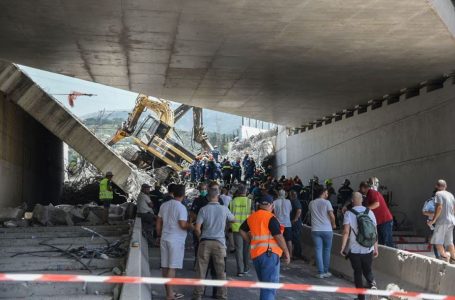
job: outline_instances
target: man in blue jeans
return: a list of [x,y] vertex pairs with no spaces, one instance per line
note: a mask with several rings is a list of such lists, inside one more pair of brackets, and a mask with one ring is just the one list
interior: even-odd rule
[[[273,198],[269,195],[263,195],[259,202],[259,210],[250,215],[246,221],[240,226],[240,233],[244,240],[251,244],[250,251],[259,281],[264,282],[278,283],[280,270],[280,258],[282,254],[285,263],[289,265],[290,259],[290,254],[288,250],[282,234],[280,224],[276,217],[272,214],[273,208]],[[260,300],[275,300],[276,289],[260,289]]]

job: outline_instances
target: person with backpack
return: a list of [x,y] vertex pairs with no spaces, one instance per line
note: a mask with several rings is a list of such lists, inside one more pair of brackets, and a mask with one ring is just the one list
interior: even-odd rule
[[[436,194],[437,190],[433,190],[432,197],[425,201],[424,205],[422,209],[422,214],[427,217],[427,223],[433,219],[435,213],[436,203],[435,205]],[[439,253],[436,247],[436,245],[432,245],[434,254],[437,259],[440,259]],[[434,230],[435,229],[433,225],[429,226],[432,236]]]
[[[376,289],[376,284],[372,270],[372,266],[373,258],[378,257],[378,248],[376,222],[375,214],[369,209],[362,205],[363,198],[361,193],[355,191],[352,198],[353,207],[344,214],[343,231],[341,251],[341,255],[349,259],[354,272],[354,280],[356,288],[364,288],[362,274],[368,282],[367,288]],[[365,295],[358,294],[358,300],[365,300]]]

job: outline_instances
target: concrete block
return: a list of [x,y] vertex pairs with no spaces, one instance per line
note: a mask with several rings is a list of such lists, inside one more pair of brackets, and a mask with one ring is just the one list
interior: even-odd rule
[[[135,218],[135,221],[131,238],[131,244],[129,250],[125,272],[127,276],[139,276],[146,277],[150,276],[150,270],[148,248],[147,240],[142,235],[142,223],[140,218]],[[152,299],[152,293],[151,286],[149,285],[125,284],[122,289],[120,296],[120,300],[135,299],[140,299],[147,300]],[[133,246],[133,243],[138,243],[138,245]]]
[[24,213],[24,211],[22,208],[18,208],[6,207],[7,208],[2,208],[0,211],[0,222],[4,222],[6,221],[18,219],[23,217]]
[[455,274],[455,266],[446,264],[444,262],[444,267],[440,275],[441,280],[439,282],[439,288],[438,292],[441,294],[455,295],[455,286],[454,282]]
[[[390,283],[396,283],[400,285],[412,286],[419,289],[436,293],[455,293],[455,289],[452,282],[455,275],[455,267],[449,265],[436,259],[417,254],[379,245],[379,257],[373,261],[373,268],[375,276],[379,277],[383,280],[378,282],[379,286],[383,286]],[[341,246],[341,235],[335,232],[332,244],[331,265],[331,269],[333,273],[340,275],[353,281],[353,272],[349,261],[339,254]],[[311,236],[311,228],[305,225],[302,232],[302,245],[304,257],[314,263],[314,247]]]
[[96,225],[101,224],[103,223],[101,218],[99,217],[91,211],[88,214],[87,219],[86,217],[87,222],[91,225]]
[[43,225],[47,225],[49,221],[49,213],[48,206],[44,206],[40,204],[36,204],[34,209],[33,211],[33,215],[32,220],[37,223]]

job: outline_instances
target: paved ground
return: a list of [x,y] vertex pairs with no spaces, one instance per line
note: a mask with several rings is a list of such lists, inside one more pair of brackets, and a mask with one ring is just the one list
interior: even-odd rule
[[[329,279],[320,279],[314,278],[315,268],[300,260],[292,262],[289,266],[282,266],[280,282],[313,284],[337,286],[354,286],[351,282],[339,278],[333,277]],[[277,299],[299,300],[302,299],[321,300],[336,299],[354,299],[354,296],[344,295],[340,295],[325,293],[304,292],[286,291],[279,291]],[[257,280],[255,272],[253,267],[248,275],[243,278],[236,277],[236,266],[235,259],[233,254],[229,254],[227,261],[227,275],[228,279],[237,280],[244,280],[253,281]],[[259,290],[255,289],[228,289],[228,295],[229,299],[259,299]],[[177,273],[177,277],[195,278],[195,272],[193,269],[194,256],[191,251],[186,251],[184,265],[184,269]],[[151,248],[149,252],[150,255],[151,269],[152,276],[161,276],[159,265],[159,248]],[[177,290],[184,294],[186,299],[191,299],[192,287],[182,287]],[[164,288],[154,288],[154,299],[165,299],[164,294]],[[211,288],[207,288],[205,299],[210,299],[211,292]]]

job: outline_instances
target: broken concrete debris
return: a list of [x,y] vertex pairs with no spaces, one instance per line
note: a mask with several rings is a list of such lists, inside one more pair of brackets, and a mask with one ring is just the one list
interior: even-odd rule
[[0,222],[2,222],[19,219],[20,217],[21,219],[24,214],[24,209],[21,207],[14,207],[16,208],[9,207],[5,207],[7,208],[2,208],[0,211]]
[[[41,226],[48,226],[65,225],[69,226],[78,225],[101,225],[104,208],[94,203],[76,206],[72,205],[61,205],[53,206],[52,204],[46,205],[36,204],[32,213],[28,213],[28,218],[25,218],[24,209],[20,208],[4,208],[0,213],[1,223],[6,227],[27,227],[31,224]],[[135,217],[135,204],[127,202],[119,205],[111,205],[109,212],[109,221],[118,222],[131,219]]]
[[270,160],[270,158],[274,156],[275,152],[276,138],[278,133],[277,128],[275,128],[268,131],[260,133],[249,138],[244,140],[238,140],[233,143],[229,152],[228,156],[230,160],[242,159],[247,154],[254,158],[258,166],[263,164]]

